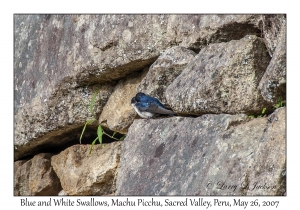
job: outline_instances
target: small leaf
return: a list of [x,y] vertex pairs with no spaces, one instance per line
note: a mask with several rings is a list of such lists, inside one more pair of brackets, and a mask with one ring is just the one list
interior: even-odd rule
[[285,100],[284,102],[280,96],[277,101],[277,104],[273,105],[275,108],[276,109],[282,107],[286,105]]
[[114,136],[117,132],[115,130],[112,136],[113,138]]
[[126,137],[126,135],[125,135],[121,137],[120,140],[121,141],[123,141]]
[[92,118],[94,119],[87,120],[83,128],[80,138],[80,143],[81,145],[81,141],[82,137],[87,125],[90,123],[95,121],[97,119]]
[[99,90],[98,90],[93,94],[90,106],[90,113],[93,113],[93,111],[95,99]]
[[282,105],[282,101],[281,97],[279,97],[278,102],[279,107],[283,106]]
[[262,116],[265,112],[266,110],[266,108],[263,108],[262,112]]
[[92,143],[91,147],[90,148],[89,154],[91,154],[92,149],[94,145],[95,144],[97,139],[99,138],[97,137]]
[[97,133],[100,144],[102,144],[102,140],[103,132],[102,128],[99,124],[97,131]]

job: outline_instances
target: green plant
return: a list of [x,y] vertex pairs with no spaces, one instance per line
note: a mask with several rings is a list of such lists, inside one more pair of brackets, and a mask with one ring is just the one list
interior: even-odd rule
[[[114,137],[117,132],[114,132],[112,136],[108,134],[102,129],[101,125],[98,125],[97,131],[97,135],[96,139],[94,139],[91,145],[89,153],[90,155],[92,151],[92,149],[94,145],[97,141],[97,139],[102,146],[103,148],[102,139],[103,135],[106,135],[113,139],[118,140],[125,140],[123,139],[127,136],[125,135],[124,135],[119,139],[115,137]],[[79,140],[81,145],[81,140],[84,133],[87,125],[96,121],[95,117],[91,118],[93,119],[89,119],[86,121],[81,133],[80,139]],[[95,99],[99,90],[98,90],[93,94],[92,99],[89,108],[90,113],[93,114],[94,105],[95,101]]]
[[[279,97],[276,104],[272,106],[275,108],[273,109],[275,109],[286,106],[286,102],[284,101]],[[266,107],[265,109],[264,107],[261,114],[256,116],[254,115],[250,115],[248,116],[250,119],[263,117],[266,111]]]
[[248,117],[251,119],[255,118],[259,118],[263,116],[264,116],[265,112],[266,112],[266,108],[263,108],[262,113],[261,114],[256,116],[254,115],[249,115]]
[[254,117],[256,116],[252,115],[247,116],[251,119],[256,118]]
[[277,101],[277,104],[276,104],[272,106],[276,109],[282,107],[286,105],[285,101],[282,101],[281,97],[279,97]]
[[263,108],[262,113],[259,115],[257,115],[257,118],[259,118],[263,116],[264,116],[266,109],[267,108]]

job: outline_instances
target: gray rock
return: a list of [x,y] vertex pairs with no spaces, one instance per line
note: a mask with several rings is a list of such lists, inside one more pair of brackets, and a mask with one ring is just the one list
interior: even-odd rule
[[128,74],[141,69],[154,62],[161,52],[176,44],[184,47],[198,50],[210,43],[221,42],[242,38],[247,34],[259,34],[258,24],[261,20],[261,15],[14,15],[15,52],[14,68],[15,84],[15,109],[21,108],[26,103],[30,103],[33,98],[38,97],[44,100],[57,91],[56,86],[67,89],[70,84],[76,87],[114,80],[122,78]]
[[57,176],[53,170],[50,163],[50,159],[53,154],[46,153],[42,153],[35,156],[31,159],[27,161],[26,160],[16,161],[14,164],[14,196],[42,196],[47,195],[49,196],[58,194],[62,188],[61,187],[60,182]]
[[249,174],[249,189],[246,195],[266,195],[266,191],[270,195],[284,195],[286,192],[286,154],[287,156],[286,149],[286,108],[284,107],[275,110],[268,118],[268,124],[261,139],[259,144],[258,149],[253,157],[253,165]]
[[280,41],[282,34],[282,30],[286,31],[286,14],[270,14],[266,15],[262,15],[262,31],[263,37],[270,55],[272,57],[277,46],[280,44],[281,40]]
[[115,178],[119,161],[121,149],[121,141],[108,144],[100,145],[94,145],[92,152],[89,156],[90,146],[92,145],[75,145],[68,148],[59,154],[52,157],[51,159],[51,163],[60,180],[63,189],[67,195],[108,195],[115,191]]
[[116,131],[123,134],[128,132],[129,127],[132,123],[136,116],[136,113],[130,103],[131,99],[136,95],[137,91],[137,87],[145,76],[149,69],[150,68],[145,68],[142,72],[138,72],[134,73],[119,81],[105,106],[99,118],[99,124],[104,127],[108,128],[113,131]]
[[[225,38],[207,38],[215,33],[217,37],[221,34],[228,40],[235,39],[229,33],[234,34],[238,40],[247,34],[257,32],[257,23],[261,19],[261,15],[133,15],[15,15],[14,21],[15,25],[15,60],[14,64],[15,70],[15,104],[17,108],[39,95],[43,100],[55,91],[55,86],[63,81],[79,86],[93,84],[97,81],[101,82],[119,79],[132,72],[140,69],[152,63],[159,56],[160,52],[172,46],[174,41],[183,47],[200,49],[200,44],[195,46],[197,42],[205,42],[205,44],[224,41]],[[243,25],[243,30],[237,25]],[[203,30],[200,36],[199,30]]]
[[157,60],[152,64],[147,75],[143,79],[137,88],[137,92],[142,92],[146,94],[150,95],[159,99],[159,101],[166,105],[167,102],[165,96],[165,90],[182,71],[191,60],[195,57],[196,53],[183,47],[176,46],[166,50],[163,54],[159,56]]
[[[285,188],[284,182],[285,178],[281,175],[285,166],[285,119],[285,109],[280,109],[268,119],[263,117],[249,120],[245,114],[235,115],[222,114],[218,115],[209,114],[196,118],[176,117],[154,120],[135,120],[128,133],[122,147],[122,153],[118,175],[116,195],[151,195],[251,195],[281,195]],[[247,189],[247,185],[252,187],[257,180],[261,184],[266,183],[273,186],[275,182],[277,191],[266,189],[255,190]],[[258,168],[259,173],[253,171],[254,167]],[[278,145],[272,150],[274,144]],[[278,151],[281,155],[275,155]]]
[[[15,149],[14,154],[15,160],[28,156],[37,154],[46,150],[54,149],[64,147],[68,145],[78,143],[82,128],[86,120],[94,117],[98,118],[109,97],[113,90],[113,86],[104,84],[100,85],[89,86],[57,92],[49,101],[33,100],[31,104],[27,104],[15,113],[15,124],[14,129],[15,135],[14,141]],[[89,108],[93,94],[99,89],[98,95],[95,99],[93,115],[90,113]],[[89,133],[84,134],[87,136],[92,135]]]
[[[29,187],[29,178],[31,163],[32,163],[31,161],[21,160],[19,161],[14,162],[14,196],[23,195],[30,195],[31,193]],[[25,164],[23,164],[27,162],[29,163]]]
[[261,27],[262,15],[171,15],[168,20],[167,34],[166,35],[168,38],[168,42],[173,45],[177,45],[198,51],[202,48],[212,43],[227,42],[233,40],[238,40],[242,38],[247,35],[254,35],[261,36]]
[[[272,54],[272,58],[266,70],[266,71],[259,84],[259,88],[261,89],[261,93],[265,100],[275,104],[280,100],[286,100],[286,32],[285,19],[283,19],[281,24],[280,31],[276,32],[272,37],[274,39],[265,39],[269,41],[269,48]],[[272,21],[271,22],[273,27],[269,30],[279,27],[274,26]]]
[[118,80],[153,63],[161,53],[174,45],[178,45],[198,51],[209,43],[227,41],[233,39],[239,39],[246,34],[255,34],[259,31],[258,24],[261,19],[261,15],[34,15],[20,14],[14,16],[14,104],[15,116],[14,120],[15,136],[14,142],[17,148],[15,152],[15,160],[39,153],[41,148],[56,147],[59,141],[65,144],[74,140],[64,137],[70,133],[78,133],[85,120],[89,115],[86,108],[90,102],[91,96],[99,83],[109,83],[106,87],[100,88],[103,92],[101,97],[96,101],[98,117],[115,84],[114,80]]
[[200,115],[206,113],[225,113],[234,114],[238,113],[255,114],[259,114],[264,107],[271,112],[271,104],[263,99],[257,85],[261,79],[270,60],[267,50],[262,39],[252,35],[249,35],[238,41],[235,40],[225,43],[212,44],[202,49],[183,71],[166,90],[166,96],[168,103],[176,113],[185,114]]

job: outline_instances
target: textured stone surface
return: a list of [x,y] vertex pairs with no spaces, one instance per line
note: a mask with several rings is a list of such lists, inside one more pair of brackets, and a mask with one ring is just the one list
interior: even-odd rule
[[176,113],[199,115],[205,113],[227,113],[234,114],[236,113],[257,114],[261,113],[262,109],[266,107],[270,112],[270,104],[263,99],[258,88],[258,84],[263,75],[270,60],[267,50],[262,39],[252,35],[246,36],[242,39],[237,41],[234,40],[226,43],[211,44],[201,50],[195,58],[173,82],[166,90],[166,96],[168,103]]
[[[246,115],[229,115],[223,114],[217,115],[209,114],[197,118],[177,117],[154,120],[135,120],[128,133],[122,147],[122,153],[118,175],[116,195],[234,195],[281,195],[285,188],[283,183],[284,177],[280,177],[280,173],[285,167],[285,132],[285,121],[282,116],[285,116],[285,109],[281,109],[275,116],[280,115],[281,117],[260,118],[249,120]],[[266,189],[251,191],[245,187],[252,184],[260,178],[264,178],[260,184],[266,183],[272,185],[276,182],[276,187],[281,189],[280,193]],[[273,165],[277,167],[271,174],[266,170]],[[252,169],[260,165],[258,175]],[[275,143],[279,144],[276,148],[270,150]],[[271,131],[278,130],[279,136]],[[276,152],[281,152],[277,157]]]
[[19,161],[14,162],[14,194],[15,196],[22,195],[30,195],[29,184],[29,175],[30,171],[31,161],[28,161],[28,164],[23,164],[27,162],[26,160],[21,160]]
[[32,149],[39,150],[36,146],[47,147],[63,135],[78,130],[87,114],[81,99],[86,104],[90,103],[89,99],[93,93],[94,87],[105,82],[110,83],[102,90],[106,92],[102,98],[95,102],[96,106],[100,103],[98,111],[100,112],[106,101],[114,85],[114,80],[118,80],[153,63],[161,53],[174,45],[178,45],[198,51],[209,43],[227,41],[233,39],[239,39],[248,34],[260,34],[259,25],[262,15],[31,15],[14,15],[14,79],[15,141],[16,149],[15,159],[20,159],[27,155],[38,154]]
[[[71,142],[79,142],[79,134],[86,120],[93,117],[94,114],[98,118],[113,89],[113,85],[93,85],[95,86],[84,87],[73,90],[64,91],[62,90],[59,92],[48,101],[42,101],[38,100],[34,101],[29,105],[25,106],[15,114],[15,125],[14,130],[15,134],[14,143],[15,147],[14,156],[16,160],[21,158],[39,153],[45,146],[49,149],[68,144]],[[93,94],[99,89],[98,95],[95,99],[93,115],[90,113],[89,108]]]
[[252,169],[249,174],[249,189],[246,195],[266,195],[266,191],[269,192],[268,195],[285,195],[286,191],[286,126],[285,121],[286,123],[286,108],[285,107],[276,109],[268,119],[268,124],[266,129],[261,139],[259,144],[258,149],[253,159],[253,165]]
[[15,107],[18,108],[29,102],[37,96],[46,99],[55,91],[55,86],[63,80],[67,83],[61,86],[67,86],[69,82],[76,87],[115,79],[119,79],[132,72],[140,69],[152,63],[159,56],[160,52],[176,44],[189,48],[199,49],[210,43],[228,41],[232,39],[239,39],[248,34],[259,34],[258,24],[261,19],[261,15],[14,15],[15,31],[15,58],[14,62],[15,80]]
[[271,56],[273,56],[275,50],[278,45],[280,44],[281,40],[280,40],[283,28],[284,28],[284,32],[286,29],[286,15],[284,14],[270,14],[266,15],[262,15],[262,32],[267,48],[268,49]]
[[[153,31],[153,25],[160,20],[160,16],[108,15],[15,15],[15,69],[15,89],[16,91],[15,104],[20,106],[38,96],[43,100],[48,97],[56,91],[56,85],[60,85],[68,89],[69,82],[76,87],[93,84],[97,82],[110,81],[113,79],[119,79],[130,73],[140,69],[152,63],[158,55],[159,51],[153,53],[144,46],[133,41],[139,37],[138,42],[146,45],[153,40],[148,38],[150,29],[155,33],[160,32],[160,24],[155,24],[158,26],[157,31]],[[143,24],[145,28],[142,31],[139,26],[147,20],[153,24]],[[132,43],[136,44],[131,48]]]
[[167,101],[164,94],[166,89],[173,81],[182,71],[191,60],[195,57],[196,53],[183,47],[176,46],[166,50],[162,55],[161,54],[158,58],[151,66],[147,74],[137,88],[137,92],[142,92],[146,94],[150,95],[159,99],[159,101],[166,105]]
[[[71,151],[73,147],[65,150],[66,147],[77,143],[85,120],[92,117],[88,110],[92,95],[96,90],[101,89],[95,101],[95,110],[94,114],[97,120],[103,110],[104,117],[99,120],[104,127],[126,133],[128,127],[136,115],[130,105],[126,104],[131,99],[136,81],[132,81],[134,73],[152,65],[151,70],[138,89],[159,98],[164,103],[179,108],[181,114],[196,115],[215,112],[214,110],[229,113],[248,113],[240,110],[232,112],[227,110],[237,108],[228,103],[226,94],[229,79],[237,75],[232,70],[241,64],[232,65],[227,74],[221,74],[213,69],[205,78],[211,75],[225,89],[208,89],[213,93],[223,92],[220,96],[209,98],[212,112],[199,109],[198,104],[206,101],[196,100],[194,105],[192,100],[197,99],[197,88],[208,81],[199,80],[188,88],[194,96],[186,92],[184,100],[179,99],[171,105],[165,97],[165,90],[187,63],[185,59],[190,59],[188,52],[192,54],[191,50],[198,54],[200,50],[216,47],[215,54],[219,54],[219,46],[235,44],[246,35],[264,36],[269,53],[273,56],[260,87],[264,99],[272,103],[284,95],[281,87],[285,84],[285,52],[282,40],[285,23],[285,15],[154,15],[148,15],[14,15],[14,24],[14,132],[15,160],[30,158],[34,155],[43,152],[57,153],[63,150]],[[69,191],[61,191],[60,195],[96,195],[100,194],[113,195],[115,190],[114,184],[116,176],[112,176],[109,171],[105,176],[110,176],[107,187],[98,182],[98,178],[92,179],[103,169],[97,168],[101,164],[91,165],[98,157],[94,157],[83,161],[89,168],[80,165],[78,175],[72,164],[67,166],[60,162],[59,170],[64,184]],[[254,75],[254,88],[243,80],[248,77],[249,63],[255,63],[256,67],[264,64],[265,60],[250,60],[258,55],[250,50],[251,58],[238,58],[239,54],[243,55],[244,51],[235,51],[228,57],[223,55],[220,59],[207,56],[205,60],[213,61],[217,70],[223,65],[225,58],[236,59],[248,69],[241,79],[235,78],[239,88],[237,93],[228,92],[233,98],[237,97],[236,103],[254,100],[250,104],[257,113],[261,112],[262,108],[267,107],[258,95],[255,101],[257,84],[260,73]],[[41,195],[49,192],[45,182],[34,183],[30,176],[31,171],[39,175],[38,170],[32,168],[32,160],[15,161],[15,172],[18,176],[15,187],[19,189],[15,194],[26,195],[33,193]],[[275,169],[270,174],[270,161],[265,165],[255,165],[259,173],[242,176],[241,180],[247,180],[249,175],[254,180],[268,180],[271,176],[265,176],[266,170],[280,185],[274,194],[282,194],[285,190],[285,176],[280,177]],[[199,181],[188,191],[181,179],[174,181],[172,168],[169,180],[165,179],[149,188],[159,189],[159,186],[166,185],[161,194],[177,194],[176,190],[166,190],[173,182],[176,189],[182,188],[182,193],[201,194],[206,192],[194,190]],[[144,150],[157,146],[157,150],[153,150],[155,157],[149,160],[150,168],[164,154],[167,144],[155,144],[164,139],[162,131],[161,136],[148,144]],[[85,143],[95,137],[96,122],[87,128],[84,138]],[[227,149],[218,153],[212,154],[210,170],[213,178],[215,158],[226,156]],[[204,126],[218,125],[210,129],[218,129],[219,121],[212,114]],[[141,130],[146,132],[150,127],[150,132],[145,135],[152,140],[152,125],[145,124]],[[247,135],[256,137],[262,131],[253,129],[251,125]],[[67,168],[72,168],[75,179],[72,179],[62,172]],[[69,155],[75,158],[76,165],[84,157],[70,151]],[[241,144],[242,149],[248,147],[253,149],[254,142],[250,142]],[[261,41],[255,41],[252,49],[259,49]],[[238,169],[244,170],[245,160],[241,159]],[[180,163],[185,160],[186,152],[176,160]],[[183,169],[181,165],[173,170],[180,174]],[[241,115],[232,121],[239,123],[239,119],[243,121],[244,117]],[[217,194],[221,191],[214,188],[209,194]],[[191,80],[203,77],[198,72]],[[274,167],[284,168],[278,160]],[[197,147],[198,141],[191,141],[190,145]],[[266,154],[261,153],[259,157],[272,158]],[[81,146],[78,151],[88,151],[88,144],[84,150]],[[192,182],[197,175],[186,178]],[[160,174],[165,168],[156,167]],[[262,124],[264,119],[254,119]],[[158,121],[159,127],[166,121]],[[199,125],[189,123],[191,128]],[[237,137],[232,140],[239,145]],[[174,151],[183,152],[182,147]],[[221,167],[227,163],[216,163]],[[130,164],[129,169],[138,166]],[[222,143],[220,148],[227,148]],[[195,167],[188,162],[190,168]],[[231,194],[222,190],[223,194]],[[172,94],[176,93],[177,89],[173,90]],[[186,139],[184,134],[180,139]],[[130,159],[137,159],[133,155]],[[84,186],[79,189],[75,186]],[[273,101],[269,100],[271,94]],[[207,142],[206,137],[202,142]],[[73,163],[70,158],[68,163]],[[130,145],[134,148],[138,145]],[[149,177],[154,176],[150,172]],[[264,194],[260,191],[256,194]],[[221,162],[221,158],[216,160]],[[138,173],[143,175],[143,171]]]
[[69,195],[108,195],[115,191],[115,178],[116,172],[119,162],[121,147],[121,142],[113,142],[115,143],[105,144],[102,149],[102,145],[94,145],[92,152],[89,156],[90,145],[75,145],[52,157],[51,159],[51,163],[60,180],[63,190]]
[[47,195],[49,196],[54,195],[58,195],[61,189],[60,181],[55,173],[52,168],[50,163],[50,159],[53,154],[46,153],[42,153],[35,156],[31,159],[27,161],[21,160],[23,161],[16,161],[14,164],[14,195],[26,196],[30,196],[34,195],[39,196]]
[[120,133],[128,133],[128,128],[132,123],[136,115],[136,113],[130,103],[131,99],[136,95],[137,91],[137,87],[145,76],[149,69],[150,68],[145,68],[142,72],[134,73],[119,81],[110,97],[101,114],[99,120],[99,124],[111,130],[116,131]]
[[238,40],[242,38],[246,35],[250,35],[250,34],[259,36],[261,34],[260,30],[261,26],[262,16],[260,15],[171,15],[168,20],[168,26],[166,35],[168,38],[168,42],[173,45],[177,45],[198,51],[200,49],[206,46],[211,43],[227,42],[231,40]]
[[[276,42],[274,42],[274,38],[269,42],[271,46],[269,47],[272,52],[272,58],[269,64],[263,77],[260,82],[259,86],[261,90],[261,93],[265,100],[267,100],[274,104],[275,104],[280,100],[278,99],[285,100],[286,98],[286,32],[285,19],[283,19],[282,24],[279,31],[272,36],[276,36]],[[278,27],[273,26],[274,29]],[[271,40],[270,39],[265,40]]]

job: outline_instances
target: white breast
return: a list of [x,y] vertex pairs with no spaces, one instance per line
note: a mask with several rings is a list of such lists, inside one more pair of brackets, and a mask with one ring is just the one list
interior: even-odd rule
[[150,118],[154,116],[154,113],[147,112],[145,111],[141,111],[134,105],[132,105],[135,110],[139,116],[146,119]]

